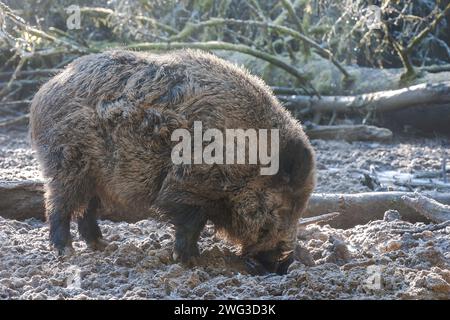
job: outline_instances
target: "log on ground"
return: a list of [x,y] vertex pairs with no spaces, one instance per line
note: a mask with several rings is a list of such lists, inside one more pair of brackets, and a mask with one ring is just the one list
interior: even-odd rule
[[[337,212],[341,213],[329,223],[331,226],[339,228],[349,228],[359,224],[365,224],[371,221],[383,219],[384,212],[391,209],[399,211],[403,220],[414,222],[426,222],[430,221],[419,212],[405,203],[402,197],[407,196],[414,196],[413,192],[370,192],[366,193],[346,194],[313,194],[304,215],[304,218],[320,215],[329,212]],[[441,193],[432,192],[428,193],[424,193],[427,197],[435,200],[443,204],[450,204],[450,193]]]
[[[374,220],[383,219],[384,212],[391,209],[398,210],[404,220],[413,222],[422,221],[428,221],[422,214],[406,204],[402,198],[404,196],[415,196],[410,192],[372,192],[368,193],[346,194],[313,194],[303,217],[308,218],[334,212],[340,212],[330,223],[332,227],[347,228],[360,224],[364,224]],[[11,219],[22,220],[30,218],[36,218],[44,220],[45,216],[43,183],[39,181],[21,181],[19,182],[0,182],[0,216]],[[133,222],[154,216],[157,213],[143,212],[130,214],[129,210],[114,208],[116,209],[104,209],[100,214],[100,218],[115,221]],[[424,195],[441,203],[450,205],[450,193],[430,193],[424,193]]]
[[425,217],[436,223],[440,223],[450,221],[450,205],[445,205],[427,197],[416,193],[413,197],[407,196],[403,196],[402,199],[405,203],[405,204],[421,213]]
[[370,93],[351,96],[327,96],[315,97],[300,95],[280,95],[279,98],[289,107],[293,108],[308,109],[312,112],[332,112],[345,113],[366,112],[370,111],[383,112],[391,111],[418,106],[430,106],[448,104],[450,103],[450,80],[443,82],[430,84],[428,83],[420,84],[401,89],[384,91]]
[[373,141],[382,142],[391,140],[393,135],[389,129],[366,125],[337,125],[331,126],[319,125],[315,125],[310,128],[306,128],[306,133],[310,139],[337,140],[343,140],[351,142],[354,141]]
[[44,197],[44,190],[43,183],[39,181],[17,181],[13,182],[7,181],[0,181],[0,216],[11,219],[22,220],[32,218],[44,219],[45,214]]

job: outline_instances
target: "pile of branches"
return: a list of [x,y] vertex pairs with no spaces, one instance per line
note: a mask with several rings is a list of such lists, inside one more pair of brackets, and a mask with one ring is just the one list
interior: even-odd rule
[[[302,115],[314,114],[314,123],[320,124],[321,114],[328,113],[330,118],[326,121],[332,125],[340,111],[333,107],[323,111],[316,105],[331,102],[346,103],[346,97],[323,99],[311,82],[313,75],[306,74],[300,66],[311,57],[331,61],[343,77],[343,83],[351,83],[352,79],[345,64],[356,63],[367,66],[404,66],[404,79],[411,79],[417,76],[416,66],[420,64],[432,64],[441,70],[449,69],[450,57],[448,25],[450,6],[450,0],[439,1],[429,0],[418,3],[407,0],[389,1],[348,0],[344,1],[322,0],[284,0],[280,1],[238,0],[192,0],[180,2],[173,0],[142,1],[126,0],[113,0],[106,3],[95,0],[78,1],[79,5],[74,7],[69,0],[31,2],[24,0],[0,0],[0,67],[0,94],[1,112],[12,117],[0,126],[27,121],[26,107],[39,85],[66,65],[79,56],[118,47],[136,50],[165,50],[183,48],[233,51],[253,56],[281,69],[291,76],[291,82],[283,84],[294,89],[286,93],[300,96],[286,97],[284,92],[278,92],[288,105],[300,107]],[[363,108],[367,114],[364,118],[363,125],[372,115],[374,110],[381,110],[372,102]],[[360,127],[346,135],[352,136],[357,133],[364,138],[372,128]],[[79,14],[79,25],[72,28],[69,24],[75,13]],[[374,134],[384,140],[391,135],[385,131]],[[369,8],[377,8],[380,20],[375,19]],[[356,104],[360,104],[360,98],[352,97]],[[315,134],[323,135],[319,129],[315,127]],[[325,128],[326,134],[330,135],[329,128]]]
[[[323,16],[332,27],[322,34],[323,39],[339,59],[349,62],[356,62],[359,66],[378,67],[398,67],[403,66],[409,75],[414,75],[413,66],[422,66],[438,65],[445,69],[449,69],[450,55],[450,35],[448,31],[450,27],[450,1],[435,1],[431,0],[419,1],[402,0],[398,1],[359,1],[349,0],[343,1],[321,0],[319,6]],[[339,12],[339,16],[336,20],[332,12]],[[318,28],[323,22],[319,20],[316,24]],[[371,11],[371,15],[366,15],[367,11]]]
[[[207,50],[226,50],[244,53],[265,61],[283,70],[292,76],[292,85],[299,87],[307,94],[318,94],[306,75],[296,66],[296,53],[301,47],[305,50],[313,50],[326,59],[330,59],[341,70],[345,77],[350,77],[342,65],[334,58],[332,53],[304,33],[294,6],[289,0],[284,0],[269,10],[271,2],[245,1],[191,1],[186,4],[175,2],[145,3],[152,8],[146,8],[141,2],[131,3],[124,1],[113,2],[113,8],[89,6],[79,7],[80,17],[84,20],[80,24],[81,30],[71,30],[64,26],[38,27],[32,26],[30,22],[20,17],[17,11],[0,2],[1,35],[0,41],[5,43],[7,49],[2,53],[5,67],[15,66],[14,76],[18,75],[25,65],[36,62],[41,65],[34,68],[49,69],[63,66],[79,55],[101,51],[106,48],[117,47],[139,50],[165,50],[189,47]],[[161,8],[173,7],[167,14]],[[10,57],[5,59],[10,52]]]

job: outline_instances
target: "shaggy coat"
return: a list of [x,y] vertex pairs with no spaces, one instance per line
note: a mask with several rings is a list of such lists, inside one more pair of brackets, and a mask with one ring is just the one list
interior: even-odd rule
[[[256,257],[272,271],[285,272],[292,259],[292,252],[296,237],[296,224],[315,185],[315,163],[313,150],[299,123],[283,108],[263,81],[244,70],[211,54],[200,51],[182,50],[160,55],[123,51],[114,51],[80,57],[43,86],[33,99],[31,107],[31,136],[45,179],[46,212],[50,226],[50,241],[60,254],[71,247],[70,220],[72,216],[77,217],[79,233],[91,247],[100,248],[104,244],[96,219],[96,211],[101,206],[119,206],[134,211],[158,211],[175,225],[174,257],[186,263],[199,254],[196,242],[206,222],[211,221],[219,232],[242,248],[242,253]],[[192,130],[194,121],[202,121],[203,130],[210,129],[280,129],[279,155],[280,167],[278,173],[272,176],[260,176],[260,165],[206,165],[174,165],[171,159],[172,148],[177,142],[170,141],[171,134],[177,127]]]

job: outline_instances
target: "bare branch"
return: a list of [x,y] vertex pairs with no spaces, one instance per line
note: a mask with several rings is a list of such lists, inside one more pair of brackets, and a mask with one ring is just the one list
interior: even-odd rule
[[288,64],[282,60],[270,54],[257,50],[245,45],[235,44],[217,41],[211,41],[209,42],[191,42],[193,43],[185,42],[163,43],[139,43],[126,46],[127,49],[144,50],[164,50],[188,48],[207,50],[222,50],[239,52],[253,56],[266,61],[284,70],[296,78],[304,89],[309,94],[314,94],[318,95],[318,93],[312,85],[310,85],[308,80],[304,74],[294,67]]
[[230,25],[249,26],[255,26],[269,28],[279,33],[292,36],[292,37],[305,43],[312,47],[322,57],[329,60],[343,73],[346,78],[350,78],[349,74],[345,69],[334,57],[332,53],[310,38],[297,31],[287,27],[271,23],[249,20],[226,19],[218,18],[211,18],[210,20],[193,24],[189,22],[181,32],[169,38],[170,41],[178,41],[183,40],[190,36],[194,33],[203,28],[226,24]]
[[298,224],[300,226],[305,226],[311,224],[329,221],[335,218],[341,214],[338,212],[331,212],[333,213],[329,213],[321,215],[308,218],[301,218]]

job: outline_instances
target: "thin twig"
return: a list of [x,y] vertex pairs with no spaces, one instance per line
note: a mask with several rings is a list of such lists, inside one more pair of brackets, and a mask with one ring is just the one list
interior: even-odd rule
[[0,122],[0,128],[3,127],[20,124],[25,124],[28,122],[29,118],[29,114],[25,114],[15,118],[8,120]]
[[333,213],[329,213],[321,215],[308,218],[303,218],[299,220],[299,226],[305,226],[310,224],[324,222],[329,221],[335,218],[341,214],[338,212],[331,212]]

